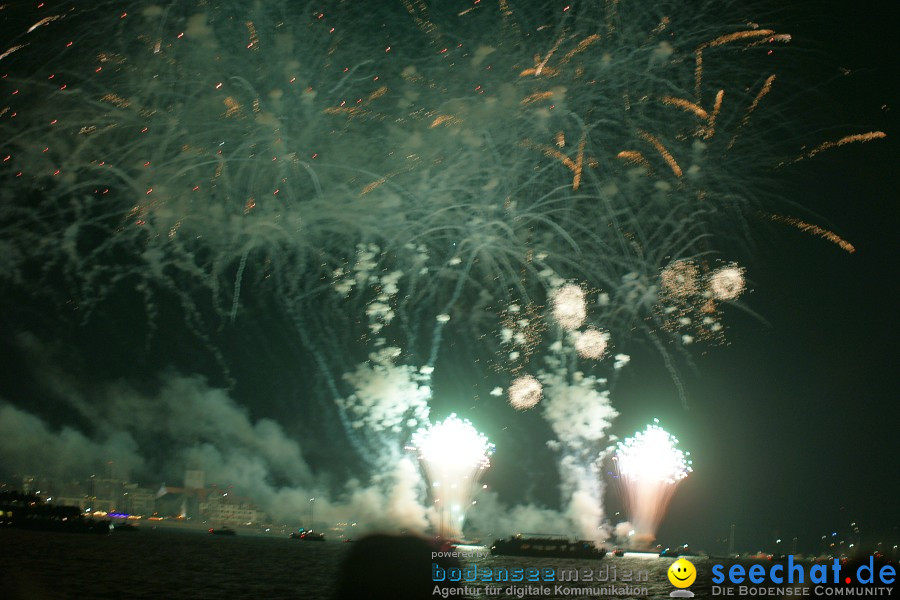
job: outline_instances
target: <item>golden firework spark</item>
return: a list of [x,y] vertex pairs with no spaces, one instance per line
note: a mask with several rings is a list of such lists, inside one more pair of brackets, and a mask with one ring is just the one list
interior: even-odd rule
[[429,127],[434,128],[438,127],[442,125],[452,125],[460,123],[461,119],[452,115],[438,115],[432,122]]
[[619,0],[605,0],[606,8],[606,23],[607,33],[611,36],[616,30],[615,24],[618,17],[618,6]]
[[747,30],[723,35],[713,39],[700,46],[698,50],[715,47],[736,41],[773,35],[776,31],[769,29],[763,29],[761,30]]
[[527,303],[523,305],[515,303],[499,313],[501,325],[500,334],[501,346],[498,352],[499,362],[496,369],[503,371],[509,370],[516,375],[528,364],[540,343],[544,332],[548,327],[547,323],[543,316],[543,307],[533,303]]
[[513,16],[513,12],[509,4],[508,0],[500,0],[499,5],[500,11],[503,18],[503,27],[504,31],[511,31],[515,39],[520,40],[522,39],[522,35],[521,30],[517,22]]
[[697,295],[699,292],[700,273],[698,267],[691,260],[676,260],[665,267],[660,274],[660,281],[663,293],[669,296],[680,298],[685,298]]
[[705,120],[709,118],[707,111],[697,104],[684,99],[668,96],[664,96],[662,99],[663,104],[674,106],[691,113],[700,118]]
[[701,127],[698,134],[707,139],[711,138],[714,134],[715,130],[715,123],[721,108],[724,96],[724,90],[719,90],[716,97],[713,109],[711,113],[702,108],[699,104],[680,98],[665,96],[662,99],[663,104],[678,107],[685,111],[693,114],[706,122],[705,126]]
[[382,177],[366,185],[361,192],[360,195],[361,196],[365,195],[384,184],[387,180],[387,177]]
[[247,48],[255,51],[259,49],[259,37],[255,27],[252,21],[247,21],[246,24],[250,38],[250,42],[248,43]]
[[418,162],[418,156],[414,155],[407,156],[408,161],[405,167],[393,171],[378,179],[367,184],[362,190],[359,195],[360,197],[365,195],[376,189],[386,183],[390,179],[398,175],[409,172],[417,166]]
[[62,15],[52,15],[44,18],[32,25],[27,31],[27,33],[31,33],[40,27],[47,25],[52,22],[62,18]]
[[403,0],[403,4],[407,11],[412,17],[418,28],[431,37],[433,43],[440,44],[441,38],[440,34],[437,30],[437,26],[428,18],[428,11],[427,6],[423,0],[416,0],[414,5],[408,0]]
[[773,74],[768,77],[760,90],[757,94],[745,113],[740,125],[729,143],[728,147],[729,151],[733,146],[739,134],[741,129],[747,125],[753,112],[754,112],[760,102],[771,90],[776,76]]
[[826,150],[842,146],[853,143],[866,143],[878,139],[883,139],[887,137],[886,133],[879,131],[870,132],[845,136],[837,140],[824,142],[809,152],[794,159],[792,163],[798,162],[807,158],[811,158],[816,155]]
[[555,136],[555,143],[558,148],[563,148],[565,145],[565,135],[563,131],[559,131]]
[[367,98],[365,102],[369,103],[374,100],[385,95],[388,91],[388,86],[381,86],[371,93]]
[[792,36],[789,34],[776,34],[764,39],[758,40],[748,45],[751,47],[776,42],[788,43],[788,42],[792,41]]
[[655,307],[655,318],[664,330],[680,336],[681,344],[691,344],[700,340],[709,343],[722,343],[724,339],[724,328],[716,300],[730,300],[736,298],[743,290],[743,270],[732,263],[707,276],[703,274],[708,267],[699,265],[691,259],[678,259],[665,266],[660,272],[658,300]]
[[707,127],[705,129],[703,136],[705,139],[709,139],[715,134],[715,124],[723,102],[724,94],[724,90],[719,90],[716,97],[712,113],[709,115]]
[[1,54],[0,55],[0,60],[2,60],[13,53],[25,47],[25,45],[18,45],[11,47],[6,51]]
[[536,77],[542,74],[542,73],[548,76],[553,76],[559,73],[555,68],[547,66],[545,61],[542,61],[540,55],[534,55],[533,57],[534,63],[534,67],[524,70],[520,73],[520,77],[524,77],[532,75]]
[[240,115],[241,110],[241,105],[233,98],[229,96],[224,99],[223,102],[226,108],[224,115],[227,119],[228,118]]
[[855,247],[850,243],[831,231],[818,226],[793,217],[773,214],[769,216],[771,220],[787,224],[792,226],[804,232],[811,233],[827,240],[837,245],[846,252],[851,253],[855,253]]
[[585,50],[600,39],[599,34],[594,34],[587,37],[577,44],[575,48],[566,53],[556,66],[553,67],[548,65],[549,60],[558,49],[564,39],[564,36],[560,37],[555,43],[546,56],[534,55],[533,59],[534,63],[533,67],[524,70],[520,73],[520,77],[545,75],[551,77],[559,74],[559,68],[565,65],[578,54]]
[[702,44],[695,51],[695,99],[699,100],[701,95],[702,76],[703,68],[703,51],[708,48],[716,47],[736,41],[740,41],[768,36],[777,35],[775,31],[770,29],[762,29],[760,30],[746,30],[720,36]]
[[345,114],[351,117],[368,114],[371,112],[365,108],[373,101],[385,95],[388,91],[388,86],[381,86],[364,99],[351,106],[346,106],[344,102],[339,106],[335,107],[331,107],[324,109],[324,113],[334,115]]
[[593,34],[584,39],[573,49],[568,52],[560,61],[559,66],[562,66],[568,63],[574,56],[583,51],[596,42],[600,40],[599,34]]
[[[573,190],[578,190],[580,186],[584,161],[584,151],[586,143],[586,135],[583,133],[579,143],[577,152],[574,160],[557,149],[547,145],[536,144],[527,139],[520,142],[523,146],[539,150],[547,157],[557,159],[573,172]],[[589,164],[593,166],[594,161],[589,158]],[[557,135],[557,144],[560,138]]]
[[650,164],[640,151],[621,151],[617,154],[617,158],[632,164],[636,164],[644,167],[651,171],[652,169]]
[[546,91],[542,92],[536,92],[526,97],[520,101],[520,105],[525,106],[529,105],[542,100],[547,100],[551,99],[554,95],[552,91]]
[[661,141],[650,133],[641,131],[639,134],[643,139],[651,144],[663,158],[676,177],[682,177],[683,172],[677,162]]
[[651,34],[655,35],[661,33],[670,25],[671,21],[668,16],[663,16],[659,23],[652,31],[651,29]]
[[119,108],[126,108],[130,106],[130,102],[114,93],[108,93],[103,96],[99,99],[103,102],[107,102]]

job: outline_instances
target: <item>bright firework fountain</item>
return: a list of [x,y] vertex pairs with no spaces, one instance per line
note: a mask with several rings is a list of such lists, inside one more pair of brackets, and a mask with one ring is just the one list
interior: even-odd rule
[[631,545],[636,548],[648,548],[655,539],[656,530],[664,515],[670,500],[677,486],[692,470],[690,456],[676,447],[678,440],[657,424],[658,420],[654,418],[654,424],[648,425],[646,429],[619,443],[614,458],[632,526]]
[[421,429],[413,435],[412,442],[429,480],[436,509],[435,516],[437,530],[442,537],[456,539],[461,537],[467,509],[472,503],[472,497],[482,472],[490,465],[489,457],[494,452],[494,445],[490,443],[485,435],[477,431],[468,420],[462,420],[452,413],[448,418]]

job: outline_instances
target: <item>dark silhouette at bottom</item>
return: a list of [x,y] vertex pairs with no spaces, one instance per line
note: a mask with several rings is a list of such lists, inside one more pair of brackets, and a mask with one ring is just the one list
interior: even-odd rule
[[[432,552],[447,551],[449,546],[440,542],[409,535],[374,534],[356,541],[340,567],[334,600],[357,600],[361,598],[391,598],[395,600],[422,600],[442,597],[434,594],[435,587],[460,589],[460,583],[445,581],[436,582],[432,580],[432,565],[436,563],[441,569],[460,568],[462,564],[454,558],[432,557]],[[453,598],[466,598],[454,593]]]

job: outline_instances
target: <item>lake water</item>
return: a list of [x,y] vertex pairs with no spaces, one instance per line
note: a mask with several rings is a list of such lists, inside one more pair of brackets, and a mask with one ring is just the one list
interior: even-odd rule
[[[342,561],[351,544],[300,542],[283,537],[213,536],[195,531],[153,529],[103,536],[24,531],[0,529],[0,598],[11,600],[35,600],[68,598],[121,599],[127,598],[256,599],[298,598],[329,599]],[[479,567],[591,568],[607,581],[563,585],[578,588],[607,588],[600,594],[581,595],[554,593],[555,583],[493,583],[502,588],[498,595],[486,595],[484,582],[477,585],[476,598],[667,598],[673,589],[665,574],[673,559],[616,557],[609,556],[601,561],[588,561],[489,557],[468,562]],[[700,574],[691,589],[697,598],[713,598],[709,574],[712,560],[691,558]],[[634,581],[637,571],[647,572],[647,582]],[[361,598],[376,598],[360,584]],[[549,588],[550,593],[534,593],[540,584]],[[623,581],[630,570],[632,581]],[[638,588],[629,594],[627,587]]]

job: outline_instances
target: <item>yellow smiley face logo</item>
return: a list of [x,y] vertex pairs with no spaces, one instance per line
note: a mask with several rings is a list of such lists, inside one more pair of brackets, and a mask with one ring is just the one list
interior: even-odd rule
[[696,569],[691,562],[683,558],[680,558],[671,564],[668,570],[668,577],[671,584],[677,588],[686,588],[693,584],[696,578]]

